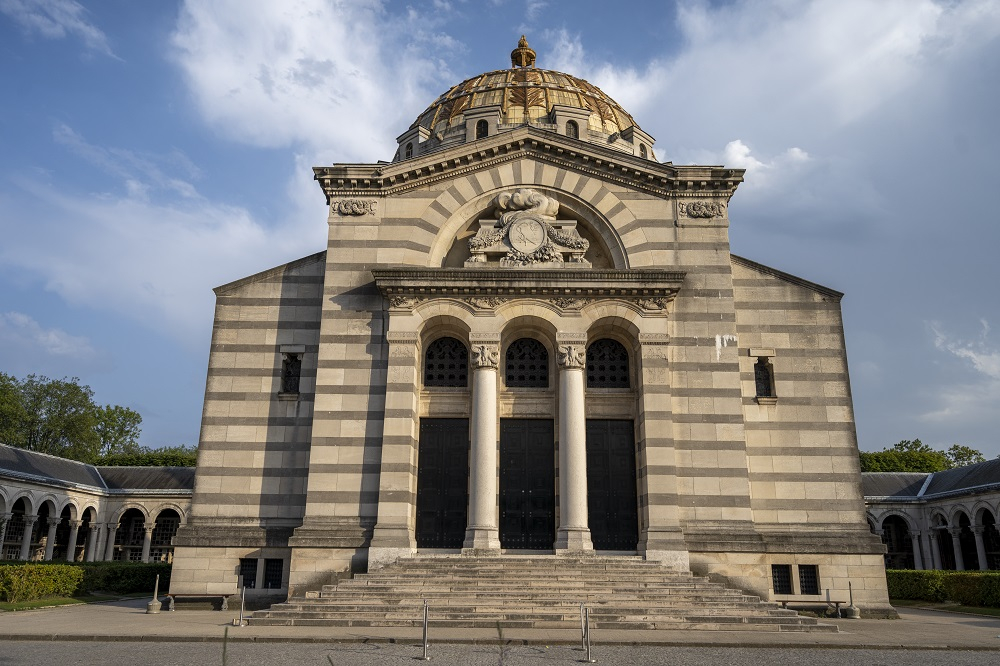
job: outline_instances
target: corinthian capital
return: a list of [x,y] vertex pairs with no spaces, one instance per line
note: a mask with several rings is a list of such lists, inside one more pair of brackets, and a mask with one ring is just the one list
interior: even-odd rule
[[499,363],[499,347],[495,345],[481,344],[473,344],[471,351],[472,365],[476,368],[485,368],[498,369]]
[[584,346],[580,345],[571,345],[567,344],[558,346],[558,365],[565,368],[574,369],[578,368],[581,369],[585,368],[586,362],[586,351]]

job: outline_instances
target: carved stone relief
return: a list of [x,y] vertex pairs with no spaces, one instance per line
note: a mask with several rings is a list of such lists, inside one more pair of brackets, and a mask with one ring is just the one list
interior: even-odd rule
[[726,213],[725,203],[712,201],[692,201],[690,202],[680,202],[678,206],[680,213],[691,218],[704,218],[723,217]]
[[406,296],[394,296],[390,298],[390,307],[396,309],[411,309],[420,303],[426,300],[427,298]]
[[567,263],[578,267],[591,265],[584,257],[590,243],[579,235],[575,220],[557,220],[558,201],[533,190],[521,188],[512,192],[503,192],[494,199],[493,204],[497,220],[479,220],[480,227],[475,236],[468,241],[471,254],[466,267],[496,262],[503,266],[557,267]]
[[376,212],[377,200],[344,199],[331,201],[331,211],[341,215],[348,215],[359,216],[368,214],[373,216]]
[[582,345],[567,345],[559,345],[557,350],[558,354],[557,362],[560,367],[571,368],[586,368],[586,348]]
[[474,307],[481,309],[492,309],[507,302],[509,299],[502,297],[471,297],[464,300]]
[[485,368],[498,369],[499,365],[499,347],[495,345],[481,344],[473,344],[471,351],[472,365],[476,368]]

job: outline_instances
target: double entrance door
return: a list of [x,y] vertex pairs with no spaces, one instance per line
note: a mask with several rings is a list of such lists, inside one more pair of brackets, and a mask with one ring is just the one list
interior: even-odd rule
[[[502,548],[522,550],[553,550],[556,530],[556,457],[553,420],[544,419],[501,419],[499,450],[499,536]],[[467,419],[426,419],[421,419],[419,444],[416,537],[418,548],[461,548],[467,523],[469,460],[469,423]],[[595,550],[635,550],[638,538],[634,436],[631,421],[587,420],[587,460],[589,521]]]

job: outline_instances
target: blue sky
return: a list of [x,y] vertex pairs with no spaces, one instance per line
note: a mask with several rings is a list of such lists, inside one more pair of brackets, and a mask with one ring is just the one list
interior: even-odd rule
[[392,159],[395,138],[441,91],[471,75],[509,66],[509,53],[523,32],[538,53],[538,65],[588,78],[621,103],[656,140],[657,157],[677,163],[725,164],[749,170],[730,207],[733,252],[845,292],[844,310],[859,440],[868,451],[916,437],[940,447],[960,442],[1000,456],[1000,266],[993,256],[1000,241],[993,170],[1000,147],[1000,0],[931,0],[564,3],[516,0],[397,2],[224,1],[180,2],[0,0],[0,371],[77,377],[94,388],[100,402],[132,406],[144,416],[143,443],[152,446],[197,443],[214,301],[213,287],[324,248],[326,227],[323,195],[311,178],[314,164]]

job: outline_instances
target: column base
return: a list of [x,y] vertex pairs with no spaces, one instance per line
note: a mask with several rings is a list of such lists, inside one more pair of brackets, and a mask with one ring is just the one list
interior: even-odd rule
[[589,528],[558,528],[554,548],[557,554],[561,554],[585,552],[593,553],[593,545]]
[[494,551],[497,555],[500,550],[500,545],[498,529],[491,527],[482,527],[470,526],[467,530],[465,539],[463,545],[463,554],[467,551]]
[[639,553],[643,555],[647,561],[659,562],[670,570],[681,571],[690,571],[690,565],[689,552],[681,528],[673,528],[650,529],[643,533],[638,548]]

